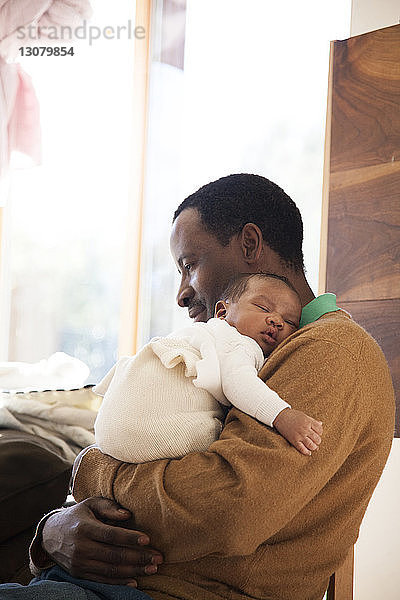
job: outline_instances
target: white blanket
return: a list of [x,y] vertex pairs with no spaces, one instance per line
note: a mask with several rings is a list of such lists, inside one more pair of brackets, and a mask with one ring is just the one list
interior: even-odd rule
[[[90,390],[86,395],[78,392],[87,390],[77,390],[77,392],[62,391],[58,392],[10,393],[0,392],[0,428],[9,428],[22,431],[48,439],[58,448],[60,456],[72,463],[81,449],[94,442],[94,423],[97,413],[92,407],[86,396],[90,396]],[[24,391],[31,390],[64,390],[74,388],[82,388],[89,374],[89,368],[81,361],[64,353],[59,352],[36,363],[10,362],[0,363],[0,390]]]
[[57,352],[47,359],[43,359],[37,363],[15,362],[0,362],[0,390],[11,391],[47,390],[64,389],[78,389],[82,387],[89,375],[89,369],[87,365],[77,358],[68,355],[62,352]]
[[60,455],[72,464],[76,456],[82,448],[94,443],[94,423],[97,413],[92,410],[67,406],[59,402],[49,405],[31,399],[25,398],[23,394],[14,394],[0,393],[0,428],[7,428],[19,430],[45,438],[54,444],[59,450]]

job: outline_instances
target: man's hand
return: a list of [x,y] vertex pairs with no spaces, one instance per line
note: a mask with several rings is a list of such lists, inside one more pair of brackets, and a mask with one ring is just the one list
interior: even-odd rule
[[150,539],[145,533],[123,528],[119,525],[131,517],[131,513],[107,498],[90,498],[50,516],[44,525],[42,546],[52,559],[74,577],[93,580],[102,583],[137,586],[135,577],[156,572],[163,559],[160,552],[149,547]]
[[316,420],[302,412],[291,408],[286,408],[280,412],[273,422],[273,426],[301,453],[305,455],[311,455],[312,451],[318,450],[321,442],[321,437],[323,433],[323,427],[321,422]]

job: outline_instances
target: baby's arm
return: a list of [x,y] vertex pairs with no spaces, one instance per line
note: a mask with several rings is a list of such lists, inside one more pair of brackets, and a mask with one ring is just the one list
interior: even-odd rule
[[295,410],[258,377],[255,365],[255,359],[250,348],[246,349],[246,345],[227,344],[219,340],[216,344],[220,367],[221,380],[223,392],[231,404],[270,427],[275,427],[301,454],[310,455],[312,450],[317,450],[321,442],[322,424],[316,420],[299,411]]
[[311,451],[318,450],[321,442],[321,436],[323,432],[323,427],[321,422],[316,420],[300,411],[291,408],[282,410],[275,419],[273,425],[279,432],[285,438],[301,453],[307,455],[311,455]]
[[316,450],[321,442],[322,428],[322,423],[300,411],[293,409],[258,377],[256,369],[248,365],[241,365],[239,369],[231,370],[225,366],[232,354],[228,354],[221,369],[222,387],[225,395],[232,405],[267,425],[276,428],[282,436],[300,452],[306,455],[311,455],[311,451]]

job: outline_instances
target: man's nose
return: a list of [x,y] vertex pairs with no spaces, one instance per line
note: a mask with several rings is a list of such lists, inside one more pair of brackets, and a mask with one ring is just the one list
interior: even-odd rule
[[275,312],[271,313],[266,316],[266,320],[269,325],[275,326],[279,329],[283,328],[283,320],[280,314]]
[[194,297],[195,293],[193,289],[186,281],[182,281],[182,282],[178,291],[177,298],[177,302],[180,307],[188,307],[191,301]]

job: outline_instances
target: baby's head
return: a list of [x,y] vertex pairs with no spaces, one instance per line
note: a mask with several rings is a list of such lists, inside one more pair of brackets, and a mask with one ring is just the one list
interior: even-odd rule
[[286,279],[273,274],[260,273],[242,275],[229,284],[222,297],[215,305],[215,317],[224,319],[242,334],[252,338],[258,343],[267,358],[277,345],[298,329],[302,307],[298,294]]

